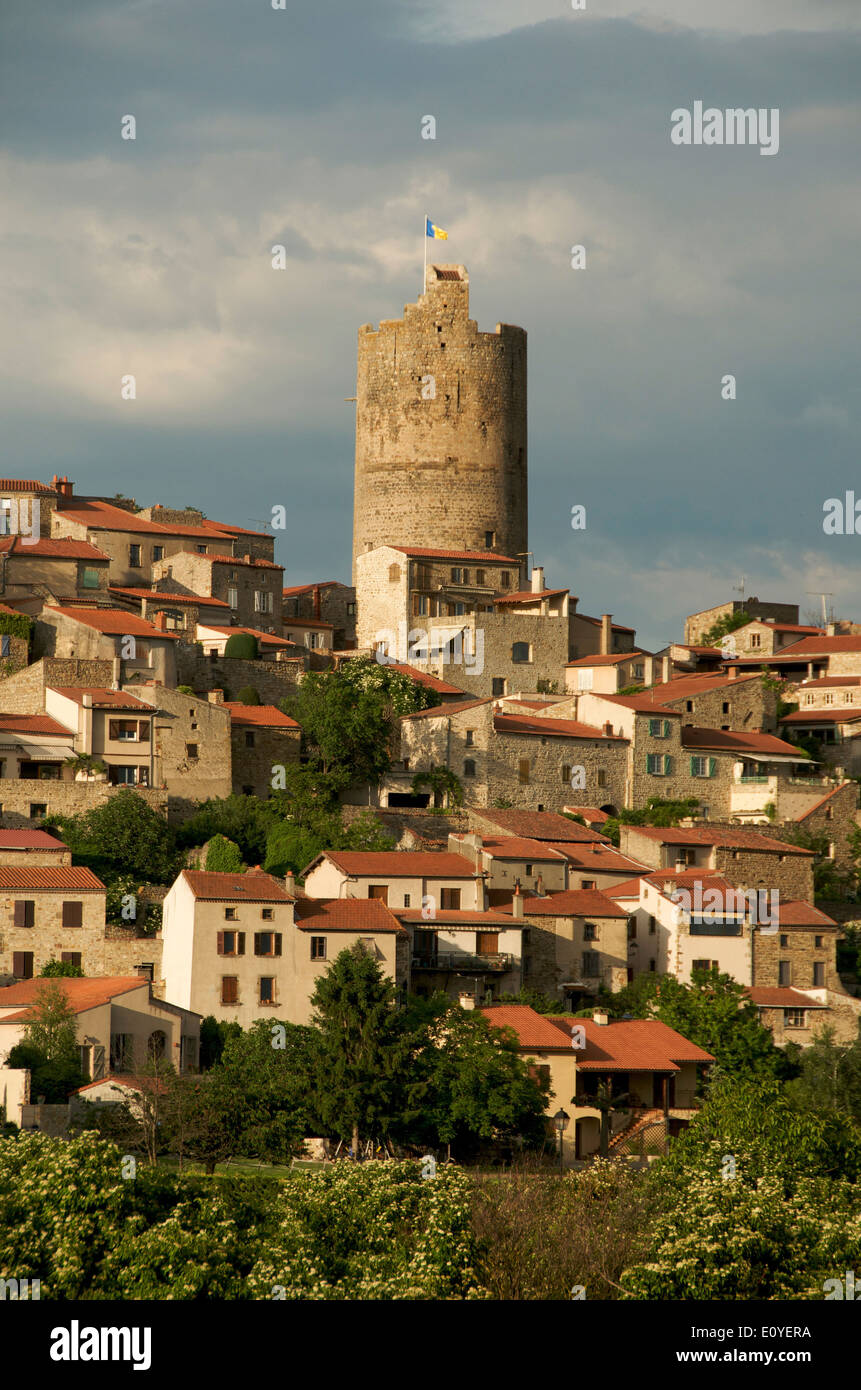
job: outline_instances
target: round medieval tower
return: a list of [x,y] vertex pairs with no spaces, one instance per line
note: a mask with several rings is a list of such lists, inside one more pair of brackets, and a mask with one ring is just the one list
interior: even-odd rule
[[385,544],[410,545],[447,550],[490,551],[514,557],[527,551],[527,427],[526,332],[518,327],[498,323],[494,332],[480,332],[469,316],[467,271],[459,265],[428,265],[425,292],[416,303],[405,306],[403,319],[382,321],[377,332],[368,324],[359,329],[353,559],[353,584],[356,580],[356,556]]

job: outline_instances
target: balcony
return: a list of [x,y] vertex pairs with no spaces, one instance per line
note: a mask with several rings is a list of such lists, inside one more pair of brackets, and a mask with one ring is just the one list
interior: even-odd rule
[[412,970],[427,970],[441,972],[453,972],[474,974],[478,972],[504,973],[516,967],[515,957],[509,953],[501,953],[482,955],[453,952],[416,956],[412,958]]

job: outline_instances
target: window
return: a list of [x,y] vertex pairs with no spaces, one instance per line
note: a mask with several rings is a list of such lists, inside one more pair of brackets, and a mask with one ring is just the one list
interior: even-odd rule
[[260,977],[259,982],[259,993],[258,997],[260,1005],[272,1005],[275,1001],[275,981],[274,977]]
[[561,767],[561,780],[563,784],[567,785],[570,783],[571,775],[571,765],[563,764]]
[[784,1023],[786,1027],[794,1027],[801,1028],[805,1027],[805,1010],[794,1008],[784,1010]]
[[653,737],[666,738],[670,737],[670,720],[649,719],[648,726],[649,735]]
[[480,568],[476,570],[476,586],[486,586],[486,571]]
[[607,783],[607,775],[605,769],[599,769],[597,773],[597,785],[600,787],[606,787]]
[[580,884],[580,889],[596,889],[597,885],[597,881],[585,879],[581,879]]
[[141,545],[133,543],[129,545],[129,566],[137,568],[141,566]]
[[815,962],[813,966],[813,987],[820,988],[825,986],[825,962]]
[[99,570],[89,567],[83,567],[81,573],[81,587],[86,588],[94,589],[99,587]]
[[346,606],[347,615],[351,617],[355,616],[356,612],[356,602],[348,602]]
[[29,810],[29,815],[31,819],[36,819],[41,818],[47,815],[47,803],[30,803]]
[[153,545],[152,550],[152,559],[154,563],[161,561],[164,557],[164,545]]
[[34,956],[33,952],[20,952],[13,952],[12,961],[12,973],[15,978],[21,980],[33,978],[34,968]]
[[501,574],[501,587],[505,589],[510,588],[511,581],[511,577],[508,571],[503,571]]
[[588,951],[584,951],[582,959],[584,977],[589,978],[595,978],[599,976],[600,972],[600,955],[596,952]]
[[584,925],[584,940],[593,941],[597,939],[597,929],[594,923],[585,922]]
[[388,578],[390,583],[399,583],[401,576],[401,566],[396,563],[389,565]]
[[461,906],[461,888],[442,888],[440,891],[440,906],[441,910],[460,910]]
[[511,660],[515,663],[527,663],[531,661],[531,648],[529,643],[523,642],[516,642],[512,645],[511,656]]
[[13,919],[15,927],[24,928],[30,928],[34,926],[35,910],[35,902],[32,900],[16,900],[13,909],[14,917]]
[[197,543],[195,547],[197,553],[204,554],[208,553],[208,546],[204,543]]
[[411,895],[408,893],[403,894],[404,900],[403,904],[404,908],[410,908],[411,904]]
[[693,701],[689,700],[686,703],[686,711],[690,713],[694,708]]
[[79,901],[64,901],[62,904],[62,926],[65,928],[81,928],[83,924],[82,919],[83,902]]
[[486,549],[493,549],[496,543],[496,534],[494,530],[485,530],[485,545]]
[[237,920],[237,909],[234,907],[225,907],[224,912],[224,916],[225,920],[233,921]]
[[61,961],[72,965],[81,968],[82,962],[82,954],[79,952],[63,951],[61,954]]
[[789,938],[787,934],[780,934],[780,948],[787,948],[789,945]]
[[656,934],[656,920],[654,916],[650,915],[649,919],[648,930],[649,935],[653,935]]
[[833,807],[829,805],[825,811],[825,818],[832,821],[834,812],[833,811]]
[[525,876],[532,876],[533,872],[533,865],[530,863],[525,863]]
[[369,885],[368,892],[369,899],[378,899],[387,905],[388,899],[388,885]]
[[518,779],[520,784],[529,784],[530,776],[530,763],[528,759],[520,759],[518,765]]
[[321,936],[312,936],[310,940],[310,956],[311,960],[326,960],[326,938]]
[[463,570],[459,567],[452,567],[450,570],[450,578],[452,583],[462,583]]
[[818,935],[814,937],[814,943],[815,949],[823,949],[823,937]]
[[690,775],[693,777],[714,777],[716,770],[716,759],[713,757],[699,755],[690,757]]
[[506,682],[505,678],[496,677],[492,677],[492,698],[503,697],[506,693]]
[[110,739],[118,741],[138,741],[138,721],[127,719],[110,719],[108,730]]
[[465,731],[465,743],[467,747],[474,747],[474,730],[470,729]]
[[790,962],[786,960],[778,961],[778,987],[789,987],[791,984],[791,969]]
[[463,766],[463,777],[476,777],[476,764],[474,759],[465,759]]
[[271,592],[262,590],[255,590],[254,599],[254,612],[270,614],[273,610],[273,596]]
[[235,610],[238,606],[238,588],[234,585],[230,585],[227,590],[227,601],[230,608]]
[[722,713],[725,715],[729,715],[730,711],[730,702],[723,702],[722,707]]
[[281,956],[282,934],[269,931],[254,933],[254,955],[259,956]]
[[713,967],[717,967],[719,963],[716,961],[705,959],[692,960],[692,970],[699,970],[707,972]]
[[652,754],[647,754],[647,773],[654,775],[663,776],[669,775],[672,769],[672,759],[670,755]]
[[190,760],[197,760],[199,755],[199,747],[197,743],[186,743],[185,747],[186,753],[186,758]]
[[759,633],[752,633],[750,636],[750,646],[755,649],[761,647],[762,643],[762,635]]
[[241,956],[245,954],[245,933],[230,930],[218,933],[217,942],[217,954],[225,956]]
[[635,918],[630,918],[627,925],[627,938],[629,941],[637,939],[637,923]]
[[238,984],[238,977],[232,976],[225,976],[221,978],[221,1005],[235,1005],[239,1003]]
[[413,616],[428,616],[430,609],[429,599],[427,595],[413,593]]
[[114,764],[109,769],[109,781],[111,785],[148,785],[148,769],[137,765],[122,765]]
[[134,1064],[134,1040],[132,1034],[122,1033],[111,1033],[110,1038],[110,1067],[113,1072],[124,1072],[130,1070]]
[[245,731],[245,748],[253,748],[255,745],[255,736],[254,731]]

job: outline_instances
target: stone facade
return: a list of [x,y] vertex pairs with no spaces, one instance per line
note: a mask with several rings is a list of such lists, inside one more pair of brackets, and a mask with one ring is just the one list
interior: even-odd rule
[[[70,816],[84,814],[107,801],[119,789],[106,782],[87,782],[2,778],[0,782],[0,819],[4,828],[34,828],[47,816]],[[164,790],[136,786],[135,792],[160,814],[167,815],[168,795]]]
[[[523,988],[538,990],[552,998],[562,1000],[577,994],[595,993],[600,986],[611,992],[617,992],[627,984],[627,914],[613,915],[562,913],[555,915],[530,913],[530,900],[526,898],[524,905]],[[588,963],[594,957],[594,966]]]
[[[672,828],[662,830],[623,824],[620,828],[620,849],[652,869],[670,869],[683,862],[685,868],[700,868],[723,877],[735,888],[777,889],[782,898],[794,898],[813,903],[813,854],[794,847],[769,845],[766,837],[760,837],[753,831],[739,832],[731,844],[711,843],[707,837],[713,830],[702,827],[693,840],[686,827],[679,827],[677,841]],[[721,838],[724,833],[716,828],[714,837]]]
[[[87,975],[105,974],[105,890],[91,874],[92,888],[76,886],[75,880],[83,877],[87,871],[68,869],[43,869],[44,877],[69,878],[69,885],[61,888],[11,887],[14,875],[0,869],[0,975],[13,975],[18,979],[38,976],[50,959],[60,960],[70,953],[81,957],[78,962]],[[15,906],[17,902],[30,904],[31,925],[16,925]],[[80,918],[80,925],[64,925],[64,903],[68,917],[76,910]]]
[[515,557],[527,550],[527,457],[526,332],[510,325],[497,325],[495,332],[479,332],[469,315],[467,271],[460,265],[430,265],[425,290],[416,304],[405,305],[403,320],[382,321],[376,332],[369,323],[359,329],[358,348],[353,570],[358,555],[386,544],[425,544],[430,536],[439,547],[495,550]]
[[264,801],[272,792],[272,781],[275,768],[280,765],[299,764],[301,748],[301,730],[297,725],[290,729],[273,724],[244,722],[234,713],[231,730],[233,780],[232,789],[237,794],[255,795]]
[[177,647],[177,684],[188,686],[201,694],[220,688],[226,700],[234,699],[240,690],[247,686],[255,688],[262,702],[276,704],[285,697],[296,692],[304,670],[304,661],[300,659],[268,660],[264,658],[249,661],[231,657],[205,656],[199,646],[179,643]]
[[229,557],[183,550],[153,565],[152,570],[154,582],[169,581],[178,591],[216,598],[227,604],[234,624],[281,635],[281,592],[283,585],[283,568],[268,560],[240,554]]
[[196,803],[211,798],[221,798],[230,795],[232,788],[231,747],[231,724],[229,712],[215,699],[190,696],[180,691],[155,684],[129,687],[137,697],[154,706],[157,712],[154,719],[155,753],[163,787],[167,793],[169,820],[182,819],[193,812]]
[[703,635],[721,618],[731,616],[743,611],[752,618],[769,619],[781,623],[797,624],[799,615],[798,605],[779,603],[761,602],[755,595],[743,600],[733,600],[688,616],[685,621],[684,644],[699,645]]
[[355,588],[334,581],[287,588],[282,591],[282,615],[285,626],[292,619],[317,619],[332,625],[334,649],[340,651],[354,647],[356,643],[356,624],[357,604]]

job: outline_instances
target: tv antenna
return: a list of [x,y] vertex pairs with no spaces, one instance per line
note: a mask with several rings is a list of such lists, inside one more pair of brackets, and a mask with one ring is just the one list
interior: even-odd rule
[[745,589],[746,585],[746,576],[742,574],[740,585],[732,586],[734,592],[740,592],[742,602],[744,602]]

